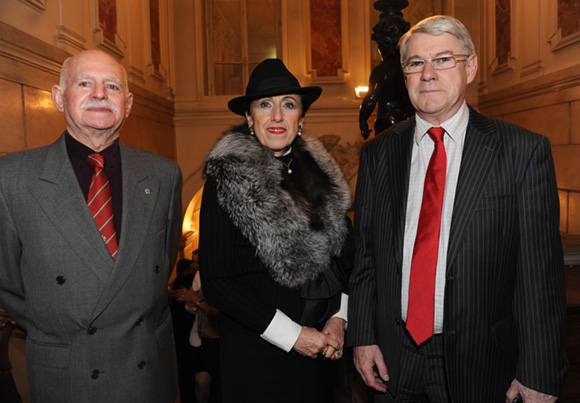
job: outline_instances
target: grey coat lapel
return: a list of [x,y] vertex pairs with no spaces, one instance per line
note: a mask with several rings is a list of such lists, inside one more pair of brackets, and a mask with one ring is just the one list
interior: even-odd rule
[[145,161],[136,154],[132,148],[120,143],[122,163],[123,215],[120,241],[117,259],[105,290],[94,313],[94,317],[98,316],[112,301],[138,268],[136,263],[145,238],[149,233],[148,231],[160,188],[160,180],[148,167]]
[[56,228],[70,246],[70,252],[75,254],[84,261],[86,267],[103,283],[107,282],[114,262],[101,238],[94,221],[89,211],[68,157],[64,135],[54,143],[48,147],[45,160],[39,176],[38,182],[33,186],[29,186],[29,190],[37,202],[45,212]]
[[495,128],[491,121],[470,108],[470,117],[467,129],[454,204],[447,259],[447,271],[449,272],[460,248],[463,232],[469,223],[481,198],[492,166],[501,148],[501,143],[496,135]]

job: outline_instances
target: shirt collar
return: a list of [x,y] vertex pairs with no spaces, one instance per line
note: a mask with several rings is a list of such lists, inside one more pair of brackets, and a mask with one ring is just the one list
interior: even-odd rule
[[[456,113],[451,117],[439,126],[444,129],[452,141],[458,142],[461,137],[465,136],[467,125],[469,118],[469,109],[465,101]],[[427,133],[427,132],[433,125],[420,117],[420,116],[416,114],[416,118],[415,141],[417,145],[420,143]]]
[[[65,132],[65,141],[69,158],[72,164],[85,168],[87,157],[91,154],[96,152],[74,138],[67,132]],[[116,139],[112,144],[105,149],[99,152],[105,159],[106,165],[113,171],[120,161],[120,154],[119,139]]]

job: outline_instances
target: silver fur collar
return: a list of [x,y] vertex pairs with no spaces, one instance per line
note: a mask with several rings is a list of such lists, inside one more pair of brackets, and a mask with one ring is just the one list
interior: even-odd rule
[[239,132],[227,132],[207,156],[204,175],[216,181],[218,201],[235,225],[256,249],[258,257],[269,269],[274,280],[283,286],[298,287],[315,278],[330,265],[330,258],[339,254],[347,233],[345,215],[351,204],[351,191],[339,166],[317,139],[305,134],[296,140],[330,178],[334,185],[331,192],[325,194],[317,213],[323,225],[322,230],[313,230],[310,226],[309,218],[292,195],[280,186],[283,179],[281,162],[276,159],[272,151],[261,145],[254,137]]

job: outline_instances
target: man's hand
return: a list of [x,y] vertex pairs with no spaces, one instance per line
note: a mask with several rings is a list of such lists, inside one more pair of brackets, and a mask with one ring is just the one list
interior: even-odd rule
[[384,360],[382,353],[377,345],[371,345],[367,346],[362,346],[354,347],[353,351],[354,355],[354,363],[356,368],[366,385],[375,389],[381,392],[386,392],[387,390],[385,382],[389,380],[388,372]]
[[515,398],[519,395],[522,403],[552,403],[556,401],[557,397],[545,394],[531,389],[523,385],[516,379],[514,379],[511,384],[510,387],[506,393],[506,403],[512,403]]

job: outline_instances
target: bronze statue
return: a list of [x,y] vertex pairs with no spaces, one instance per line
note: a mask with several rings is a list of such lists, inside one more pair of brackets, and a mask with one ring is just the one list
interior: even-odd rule
[[369,90],[362,102],[359,115],[359,125],[363,138],[367,139],[370,133],[367,121],[378,103],[377,118],[374,125],[375,135],[400,121],[405,120],[415,113],[408,97],[400,62],[400,55],[398,47],[398,42],[401,36],[410,28],[410,24],[404,19],[401,10],[408,6],[408,0],[381,0],[374,3],[374,8],[382,12],[380,20],[373,29],[372,39],[376,41],[383,60],[379,65],[372,70],[369,81]]

